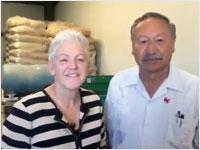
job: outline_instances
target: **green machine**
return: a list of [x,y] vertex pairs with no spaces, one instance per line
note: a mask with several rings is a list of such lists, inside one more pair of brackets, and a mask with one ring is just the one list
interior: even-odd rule
[[113,76],[111,75],[99,75],[97,76],[88,76],[86,79],[86,80],[82,86],[83,88],[92,90],[97,94],[101,97],[100,98],[102,105],[104,105],[107,92],[109,84],[110,81]]

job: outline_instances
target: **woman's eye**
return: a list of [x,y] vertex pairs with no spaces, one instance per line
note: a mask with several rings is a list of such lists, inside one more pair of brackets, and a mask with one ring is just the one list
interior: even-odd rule
[[60,59],[60,62],[67,62],[69,60],[65,59]]
[[85,59],[83,58],[78,58],[78,61],[81,62],[85,62]]

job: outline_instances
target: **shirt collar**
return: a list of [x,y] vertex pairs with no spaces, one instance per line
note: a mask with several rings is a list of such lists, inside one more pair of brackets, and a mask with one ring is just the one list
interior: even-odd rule
[[137,66],[135,67],[130,68],[125,76],[124,85],[126,86],[130,86],[137,85],[139,80],[139,67]]
[[177,91],[181,91],[179,92],[183,91],[183,83],[180,79],[180,77],[178,69],[174,66],[171,65],[170,68],[170,70],[168,78],[166,80],[166,87],[170,89],[176,90]]
[[[175,66],[171,65],[170,64],[170,69],[168,78],[166,80],[166,85],[165,83],[166,88],[171,89],[178,91],[182,91],[183,89],[183,84],[181,80],[180,79],[179,73],[177,68]],[[136,67],[129,69],[127,75],[125,76],[126,80],[124,81],[124,85],[127,86],[131,86],[138,85],[140,81],[139,74],[139,68],[137,65]]]

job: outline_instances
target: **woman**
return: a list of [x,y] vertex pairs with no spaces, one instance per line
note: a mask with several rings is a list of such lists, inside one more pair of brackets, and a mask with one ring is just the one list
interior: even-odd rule
[[2,144],[2,148],[60,148],[64,149],[69,148],[100,148],[105,147],[106,139],[105,130],[103,120],[102,106],[100,104],[100,98],[94,92],[80,88],[86,77],[89,63],[88,55],[87,51],[88,47],[88,41],[81,33],[73,31],[62,31],[52,40],[49,50],[49,72],[53,75],[55,80],[53,84],[47,87],[42,91],[29,95],[23,98],[14,105],[10,114],[5,122],[3,127]]

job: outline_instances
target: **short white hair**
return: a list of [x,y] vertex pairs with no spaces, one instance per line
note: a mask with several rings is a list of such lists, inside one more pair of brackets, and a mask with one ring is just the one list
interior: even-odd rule
[[65,31],[60,31],[51,42],[49,49],[49,51],[48,60],[51,61],[55,59],[53,58],[55,58],[58,47],[64,42],[79,42],[86,52],[86,54],[88,53],[89,45],[88,39],[80,32],[71,30],[63,30]]

